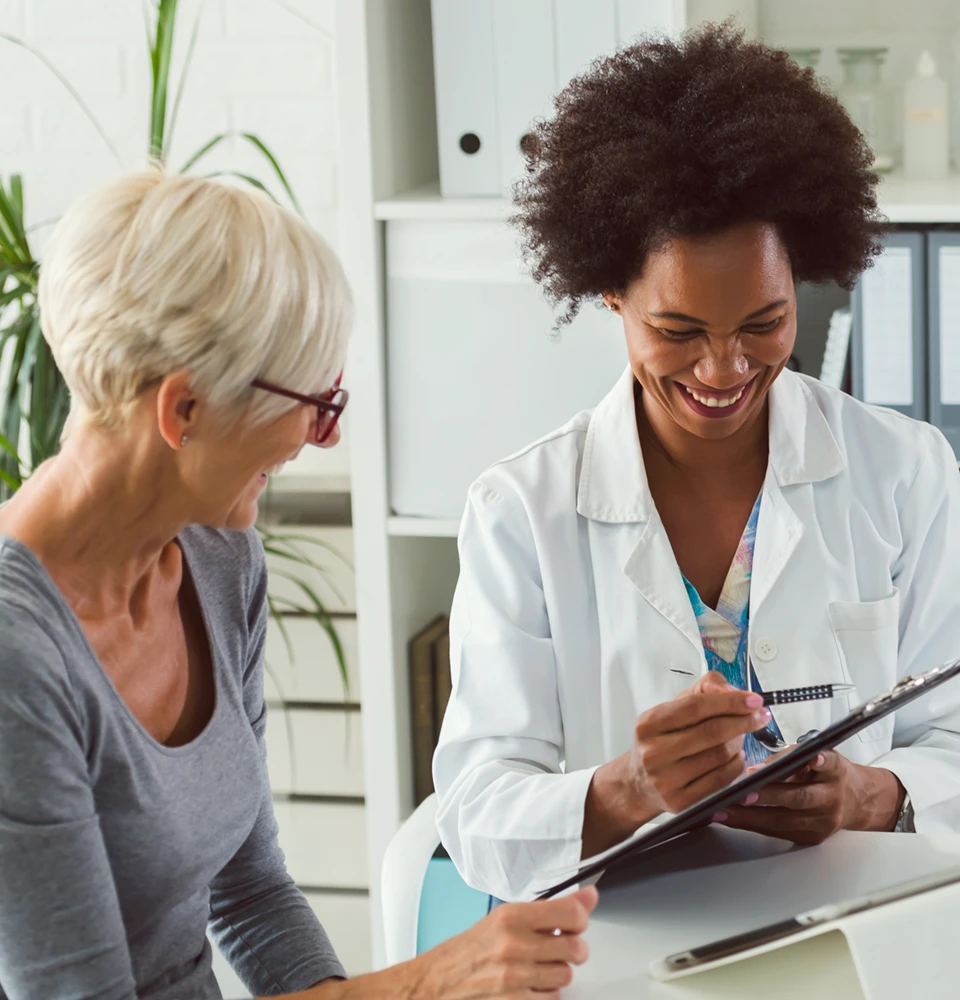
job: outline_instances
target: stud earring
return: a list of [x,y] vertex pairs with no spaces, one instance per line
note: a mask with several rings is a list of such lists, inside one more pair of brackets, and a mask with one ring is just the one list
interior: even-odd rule
[[188,442],[188,436],[185,432],[180,439],[180,443],[181,447],[185,447]]

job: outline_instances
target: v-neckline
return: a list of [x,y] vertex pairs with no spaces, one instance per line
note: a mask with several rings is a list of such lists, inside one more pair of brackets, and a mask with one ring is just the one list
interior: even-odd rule
[[[726,662],[734,662],[748,625],[749,604],[756,528],[762,496],[762,490],[752,507],[721,589],[716,607],[710,607],[701,597],[696,588],[681,571],[681,577],[692,604],[702,641],[704,637],[704,625],[714,633],[706,637],[713,642],[727,644],[736,640],[737,648],[733,651],[733,660],[728,660],[717,651],[717,655]],[[736,587],[740,593],[730,593]]]
[[187,743],[172,746],[159,741],[146,728],[120,693],[92,645],[77,615],[36,553],[21,541],[9,535],[0,535],[3,545],[11,545],[29,561],[40,573],[59,608],[75,631],[98,674],[123,712],[145,741],[157,751],[170,756],[180,756],[190,753],[207,741],[220,712],[221,704],[221,675],[222,659],[207,611],[204,606],[197,580],[189,560],[183,538],[179,536],[174,540],[180,549],[185,572],[189,572],[200,615],[201,623],[207,639],[213,683],[213,707],[208,720],[199,733]]

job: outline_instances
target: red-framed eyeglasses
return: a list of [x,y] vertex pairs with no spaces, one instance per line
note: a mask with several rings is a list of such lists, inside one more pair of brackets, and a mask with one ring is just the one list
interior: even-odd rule
[[325,393],[317,395],[306,395],[257,379],[251,383],[253,387],[316,407],[317,417],[314,444],[323,445],[331,436],[349,399],[349,393],[340,386],[342,374],[337,379],[333,388]]

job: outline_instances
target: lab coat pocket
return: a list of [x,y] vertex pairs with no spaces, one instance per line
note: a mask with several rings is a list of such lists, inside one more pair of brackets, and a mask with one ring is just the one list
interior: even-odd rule
[[[850,695],[849,703],[851,708],[890,688],[897,680],[899,636],[899,591],[895,589],[890,596],[877,601],[867,602],[832,602],[829,606],[829,615],[845,681],[856,686],[856,691]],[[872,745],[879,741],[891,742],[895,716],[891,714],[858,733],[858,740]]]

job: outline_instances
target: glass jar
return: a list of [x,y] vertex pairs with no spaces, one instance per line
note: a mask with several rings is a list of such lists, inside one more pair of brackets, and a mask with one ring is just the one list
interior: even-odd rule
[[882,80],[881,70],[888,50],[884,48],[840,48],[837,53],[843,69],[844,78],[838,90],[838,96],[851,118],[864,135],[874,153],[874,169],[881,171],[892,170],[894,163],[894,125],[892,96]]

